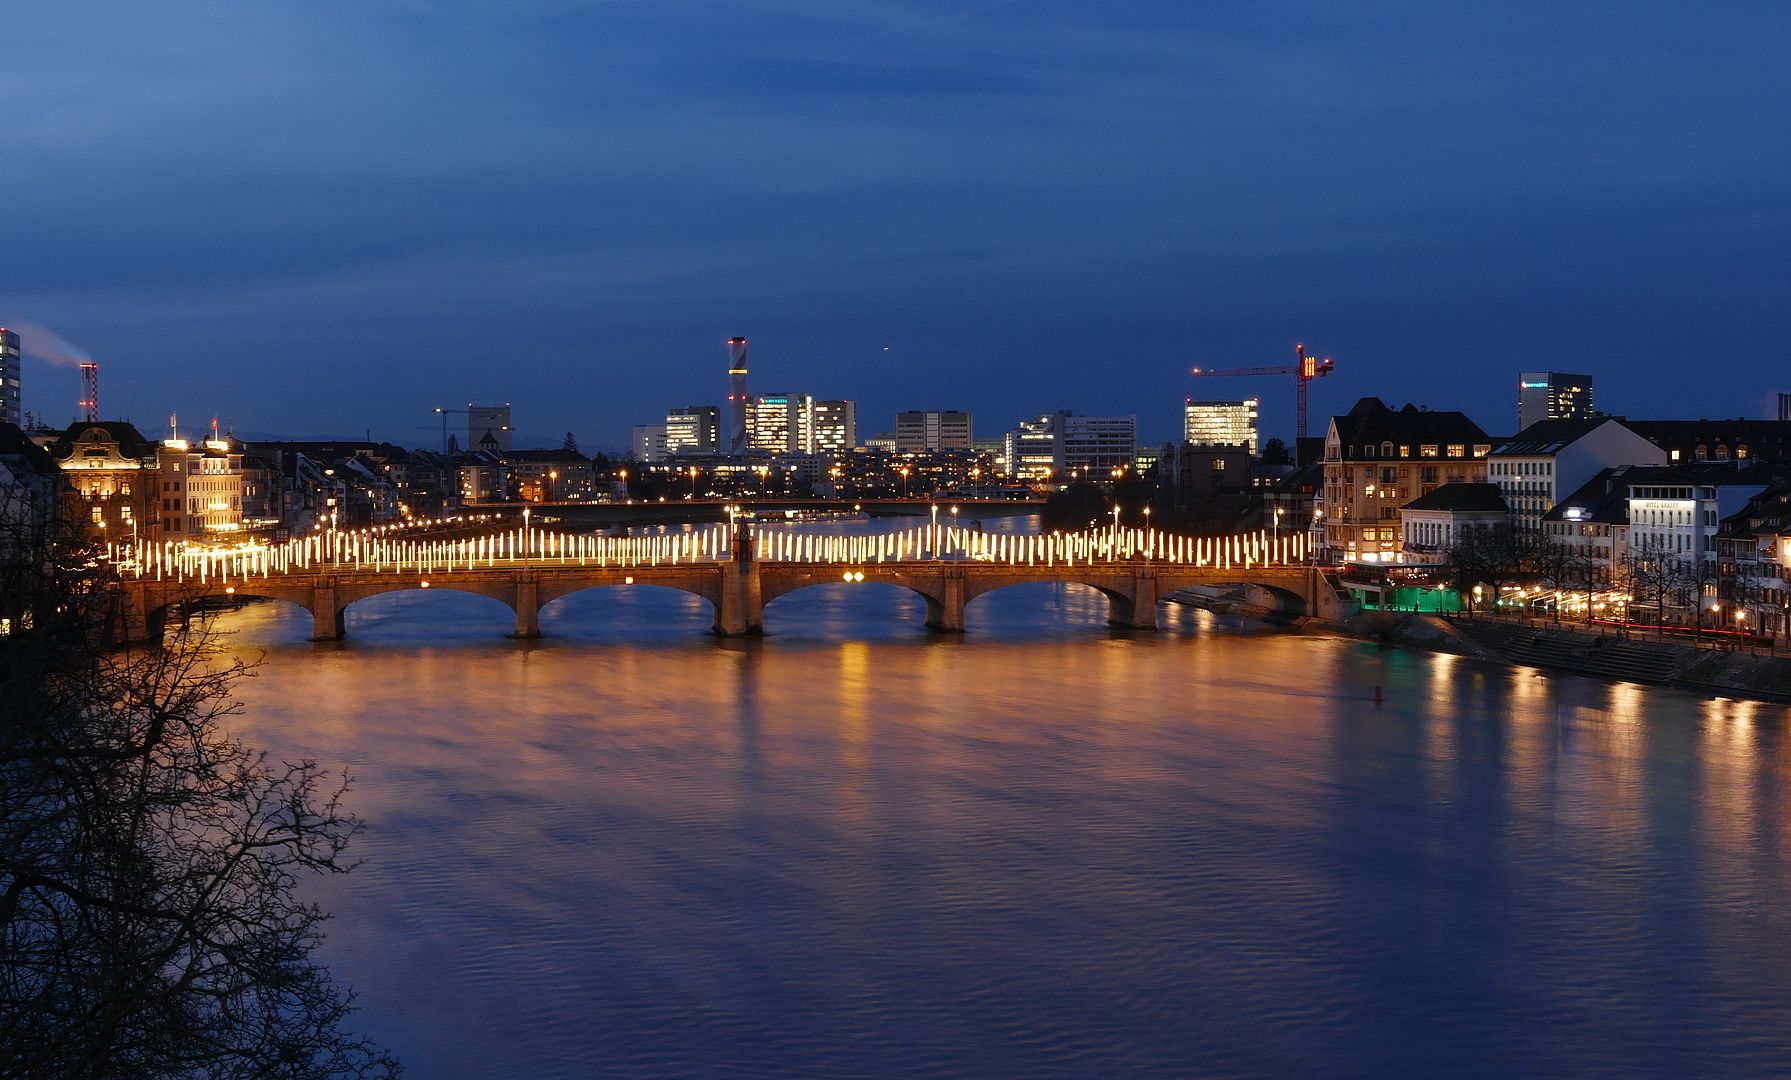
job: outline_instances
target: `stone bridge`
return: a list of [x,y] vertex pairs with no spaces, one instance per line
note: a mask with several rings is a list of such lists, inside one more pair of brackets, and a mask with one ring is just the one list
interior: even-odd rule
[[538,637],[540,609],[554,600],[586,589],[633,585],[663,586],[700,596],[712,605],[716,634],[732,636],[760,634],[763,609],[779,597],[810,586],[855,580],[905,587],[926,600],[928,627],[951,633],[965,630],[965,607],[973,598],[1008,586],[1032,583],[1076,583],[1095,589],[1108,599],[1111,624],[1145,631],[1158,628],[1158,603],[1177,591],[1202,584],[1242,587],[1251,603],[1287,614],[1342,619],[1355,611],[1326,570],[1305,566],[1203,567],[1138,559],[1071,565],[1016,565],[965,560],[864,563],[730,561],[656,566],[604,567],[569,565],[546,560],[528,564],[423,573],[337,568],[290,572],[203,585],[191,579],[121,581],[124,639],[158,642],[170,608],[227,597],[260,597],[294,603],[313,616],[313,640],[332,640],[345,634],[344,614],[352,603],[387,592],[443,588],[495,598],[514,609],[516,637]]

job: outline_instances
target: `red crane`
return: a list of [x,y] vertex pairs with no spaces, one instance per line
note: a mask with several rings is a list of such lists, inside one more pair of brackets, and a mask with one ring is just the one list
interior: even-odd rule
[[1297,420],[1297,438],[1305,438],[1307,434],[1308,398],[1308,383],[1316,378],[1328,375],[1334,370],[1334,361],[1328,357],[1322,359],[1307,354],[1302,344],[1296,344],[1298,362],[1294,365],[1210,369],[1199,367],[1191,369],[1194,376],[1278,376],[1293,375],[1296,380]]

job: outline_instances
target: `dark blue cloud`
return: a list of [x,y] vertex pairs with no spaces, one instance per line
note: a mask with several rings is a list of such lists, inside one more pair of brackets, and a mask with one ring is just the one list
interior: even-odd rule
[[[1363,392],[1469,409],[1491,430],[1510,426],[1514,372],[1528,366],[1592,371],[1604,405],[1638,414],[1752,412],[1782,378],[1770,357],[1791,270],[1791,216],[1781,192],[1791,150],[1776,132],[1791,100],[1777,51],[1791,20],[1783,6],[1068,3],[584,3],[410,2],[253,6],[192,0],[140,7],[27,0],[7,6],[8,62],[1,70],[1,317],[48,324],[102,359],[108,405],[142,417],[219,412],[250,428],[409,434],[442,400],[511,399],[524,433],[611,444],[670,404],[720,399],[724,337],[748,333],[759,386],[858,397],[868,429],[899,407],[966,405],[990,432],[1043,408],[1139,412],[1146,436],[1170,435],[1190,364],[1269,363],[1302,338],[1340,361],[1316,404],[1341,409]],[[76,396],[71,373],[28,367],[27,405],[60,420]],[[1290,388],[1242,381],[1223,390],[1262,393],[1270,427],[1291,425]]]

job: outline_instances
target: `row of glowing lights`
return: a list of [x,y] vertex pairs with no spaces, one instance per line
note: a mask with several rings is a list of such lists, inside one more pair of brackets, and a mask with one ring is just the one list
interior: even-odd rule
[[[174,543],[109,545],[108,556],[122,571],[144,577],[227,581],[325,569],[424,574],[512,565],[649,566],[713,563],[734,557],[731,530],[722,524],[684,533],[639,537],[601,537],[531,529],[527,527],[462,539],[410,540],[398,535],[405,526],[311,534],[276,546],[251,542],[229,547],[205,547]],[[1139,559],[1191,566],[1222,568],[1302,564],[1308,553],[1305,536],[1256,533],[1222,537],[1189,537],[1145,529],[1115,527],[1074,534],[991,534],[937,523],[903,532],[865,536],[825,536],[785,531],[752,531],[755,558],[776,563],[870,564],[965,560],[1019,566],[1063,566]]]
[[[1498,603],[1502,606],[1513,604],[1527,605],[1539,600],[1553,600],[1561,611],[1585,614],[1588,606],[1586,594],[1538,587],[1501,588]],[[1592,594],[1591,610],[1597,612],[1637,606],[1638,602],[1632,595],[1618,590]],[[1735,605],[1730,608],[1737,626],[1746,624],[1750,614],[1743,605]],[[1720,620],[1724,609],[1724,603],[1717,602],[1703,609],[1714,620]],[[1475,585],[1473,591],[1477,601],[1483,596],[1484,586]],[[1642,607],[1645,611],[1653,602],[1640,601]]]

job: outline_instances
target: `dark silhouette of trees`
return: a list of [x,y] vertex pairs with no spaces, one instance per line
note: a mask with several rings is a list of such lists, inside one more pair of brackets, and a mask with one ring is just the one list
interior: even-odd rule
[[253,750],[229,735],[224,722],[237,711],[230,689],[247,668],[221,651],[202,628],[171,627],[160,649],[112,647],[107,638],[121,623],[101,554],[73,514],[0,508],[0,588],[9,614],[0,634],[0,1077],[354,1077],[395,1075],[397,1064],[343,1027],[352,1002],[312,957],[326,915],[297,894],[303,878],[349,870],[344,850],[359,826],[341,804],[348,784],[308,760],[284,761]]
[[1293,464],[1292,456],[1286,443],[1281,437],[1272,437],[1264,444],[1261,455],[1261,461],[1266,465],[1288,465]]

